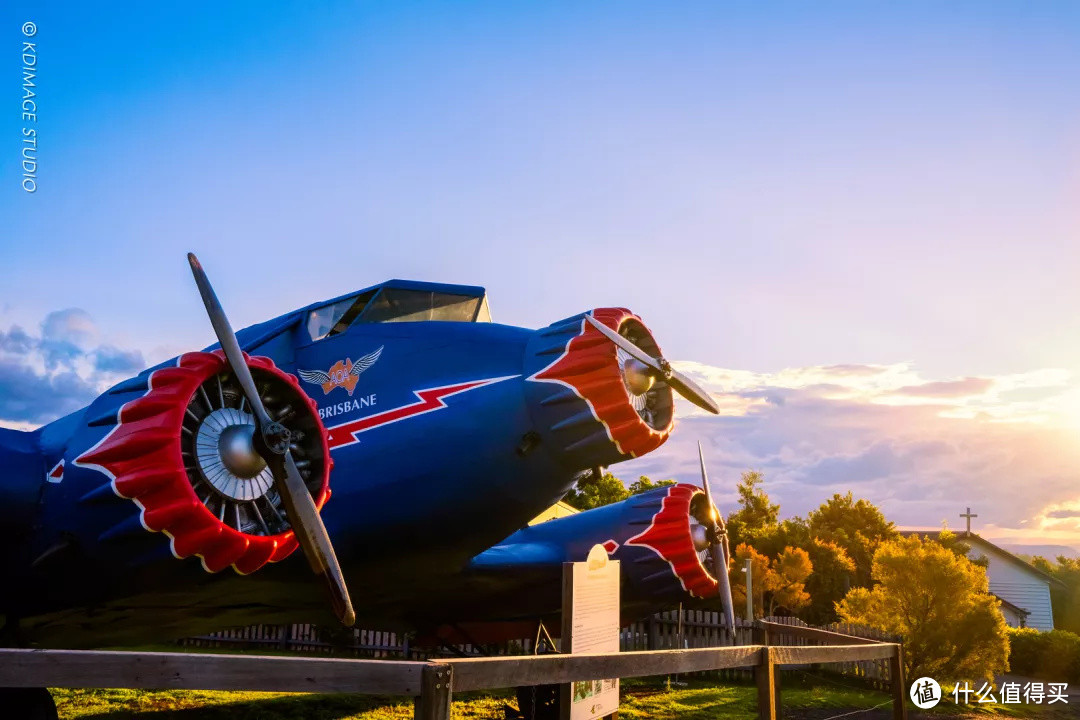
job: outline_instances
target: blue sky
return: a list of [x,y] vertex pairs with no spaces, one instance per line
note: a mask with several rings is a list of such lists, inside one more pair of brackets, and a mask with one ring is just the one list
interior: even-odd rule
[[[12,3],[0,7],[0,42],[8,47],[7,111],[0,116],[0,180],[0,331],[18,326],[48,342],[48,314],[77,307],[94,326],[81,379],[102,371],[98,358],[142,356],[148,362],[212,341],[182,255],[199,252],[237,326],[393,276],[486,285],[496,321],[535,327],[589,307],[626,304],[645,318],[670,356],[756,375],[767,388],[784,384],[782,371],[839,365],[907,367],[915,384],[977,377],[996,384],[997,395],[963,396],[995,421],[1032,420],[1032,403],[1062,397],[1046,422],[1056,430],[1079,415],[1080,338],[1075,323],[1080,291],[1080,6],[1074,3],[353,3]],[[19,189],[20,25],[37,22],[40,105],[39,191],[31,196]],[[1050,391],[1014,378],[1058,371]],[[893,390],[848,401],[896,407]],[[716,392],[757,393],[726,376]],[[885,437],[913,418],[882,421]],[[1064,490],[1044,502],[1080,502]],[[766,465],[772,456],[728,457]],[[792,428],[789,446],[806,441]]]

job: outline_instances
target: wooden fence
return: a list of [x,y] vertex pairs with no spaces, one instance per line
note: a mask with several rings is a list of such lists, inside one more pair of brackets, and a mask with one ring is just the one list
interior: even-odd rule
[[[0,687],[104,687],[224,690],[263,690],[325,693],[358,693],[415,696],[415,718],[422,720],[449,720],[453,692],[457,692],[605,679],[686,673],[752,667],[757,687],[759,720],[777,720],[780,703],[780,687],[776,677],[778,667],[827,663],[887,660],[891,668],[893,720],[906,720],[906,692],[900,645],[860,639],[859,643],[822,646],[778,646],[770,644],[598,654],[553,654],[532,656],[450,659],[427,662],[313,657],[48,650],[0,650]],[[792,634],[807,640],[845,642],[844,638],[818,629],[763,623],[759,633],[767,643],[772,635]]]
[[[482,657],[532,655],[535,651],[536,636],[491,645],[477,646],[467,644],[433,650],[412,647],[407,636],[385,631],[335,629],[328,632],[307,624],[259,625],[232,629],[181,641],[181,645],[195,647],[265,649],[383,659],[432,660],[444,657]],[[661,612],[646,620],[630,624],[620,631],[620,648],[622,652],[686,649],[752,645],[761,641],[759,630],[761,625],[736,618],[734,636],[724,627],[719,612],[683,609]],[[857,679],[875,688],[884,690],[892,686],[888,661],[880,658],[873,660],[853,660],[830,664],[827,668],[793,667],[790,672],[821,670]],[[790,617],[771,617],[766,619],[772,644],[796,647],[835,643],[829,634],[814,636],[799,632],[794,628],[810,628],[803,621]],[[869,640],[896,644],[901,639],[873,628],[837,623],[816,629],[849,637],[853,645]],[[727,668],[718,671],[720,679],[746,681],[752,677],[752,668]]]

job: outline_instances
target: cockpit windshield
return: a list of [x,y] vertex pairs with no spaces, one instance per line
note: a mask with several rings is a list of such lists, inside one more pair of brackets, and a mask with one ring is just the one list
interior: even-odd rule
[[483,298],[457,294],[393,288],[384,288],[360,315],[359,323],[429,321],[472,322],[476,320],[478,311]]
[[468,294],[396,287],[382,287],[326,305],[311,311],[307,323],[307,329],[313,341],[341,333],[354,323],[377,323],[431,321],[458,322],[492,322],[485,294]]
[[347,329],[363,310],[374,295],[374,291],[368,291],[310,311],[307,323],[307,329],[313,341],[342,332]]

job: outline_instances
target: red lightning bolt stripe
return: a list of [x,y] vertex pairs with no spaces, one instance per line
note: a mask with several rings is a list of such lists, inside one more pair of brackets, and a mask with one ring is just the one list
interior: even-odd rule
[[511,375],[502,377],[485,379],[413,391],[418,401],[328,428],[328,443],[331,450],[359,442],[356,435],[369,429],[448,407],[443,400],[448,397],[517,377],[520,375]]

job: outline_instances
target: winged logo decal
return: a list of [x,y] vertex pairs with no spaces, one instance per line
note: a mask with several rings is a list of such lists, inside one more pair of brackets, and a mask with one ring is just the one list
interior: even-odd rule
[[343,387],[351,397],[357,385],[359,376],[365,371],[374,365],[381,355],[384,345],[363,356],[354,362],[349,358],[337,361],[328,371],[298,369],[297,373],[303,381],[321,386],[325,396],[337,387]]

